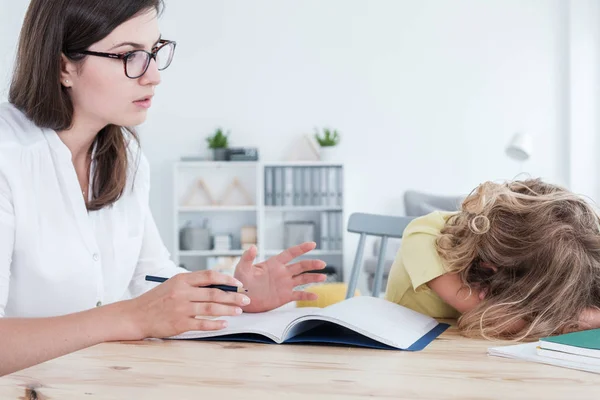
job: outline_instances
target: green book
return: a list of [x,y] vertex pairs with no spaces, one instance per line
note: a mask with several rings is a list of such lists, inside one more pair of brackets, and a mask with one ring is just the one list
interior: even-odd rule
[[600,329],[589,330],[576,332],[555,336],[543,338],[540,339],[540,348],[543,349],[556,351],[590,357],[600,358]]

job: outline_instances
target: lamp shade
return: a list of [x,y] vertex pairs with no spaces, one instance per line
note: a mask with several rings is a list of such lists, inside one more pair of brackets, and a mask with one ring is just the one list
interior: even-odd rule
[[516,133],[511,140],[508,145],[506,149],[506,154],[511,158],[518,161],[524,161],[530,158],[533,148],[533,141],[531,136],[525,133]]

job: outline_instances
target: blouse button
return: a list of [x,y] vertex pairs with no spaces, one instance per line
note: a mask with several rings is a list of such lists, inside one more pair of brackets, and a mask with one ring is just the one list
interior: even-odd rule
[[98,307],[102,306],[102,302],[100,301],[99,300],[96,304],[96,307]]
[[93,259],[94,261],[98,261],[99,260],[99,256],[98,253],[94,253],[93,255]]

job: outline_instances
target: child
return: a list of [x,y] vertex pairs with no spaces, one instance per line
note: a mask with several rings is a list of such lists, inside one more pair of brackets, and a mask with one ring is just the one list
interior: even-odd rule
[[498,339],[529,340],[573,330],[600,328],[600,219],[595,209],[582,198],[564,189],[536,179],[499,184],[488,182],[482,184],[467,197],[458,212],[435,212],[413,220],[405,230],[401,248],[391,269],[386,294],[387,299],[433,317],[444,318],[458,318],[458,327],[465,336]]

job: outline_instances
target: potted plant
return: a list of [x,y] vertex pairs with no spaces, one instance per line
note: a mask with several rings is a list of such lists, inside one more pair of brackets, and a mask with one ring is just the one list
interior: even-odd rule
[[340,136],[337,130],[332,130],[328,128],[324,128],[322,134],[318,133],[320,132],[316,128],[315,137],[320,146],[320,159],[323,161],[331,161],[333,156],[334,148],[338,145],[340,140]]
[[209,149],[212,149],[213,155],[213,159],[216,161],[223,161],[227,159],[227,150],[229,142],[228,141],[229,131],[225,134],[222,128],[217,128],[214,134],[206,139],[207,140]]

